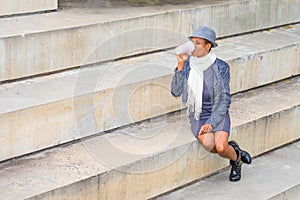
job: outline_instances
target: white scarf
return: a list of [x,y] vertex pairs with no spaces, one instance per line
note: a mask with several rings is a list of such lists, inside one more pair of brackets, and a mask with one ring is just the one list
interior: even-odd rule
[[203,57],[197,57],[191,56],[190,59],[190,67],[191,69],[189,74],[188,83],[188,98],[187,103],[188,113],[194,112],[194,118],[199,121],[199,117],[202,111],[202,104],[203,82],[203,75],[204,71],[210,67],[215,61],[216,60],[216,56],[214,53],[210,52],[210,53]]

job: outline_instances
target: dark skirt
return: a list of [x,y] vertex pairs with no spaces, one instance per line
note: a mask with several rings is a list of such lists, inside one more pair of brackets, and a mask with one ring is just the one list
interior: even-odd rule
[[[194,115],[189,115],[189,116],[191,127],[192,132],[197,139],[201,126],[203,126],[205,124],[208,119],[203,117],[198,120],[195,120]],[[227,113],[221,123],[220,124],[213,128],[212,132],[221,131],[228,132],[226,133],[230,134],[230,127],[231,123],[229,114]]]

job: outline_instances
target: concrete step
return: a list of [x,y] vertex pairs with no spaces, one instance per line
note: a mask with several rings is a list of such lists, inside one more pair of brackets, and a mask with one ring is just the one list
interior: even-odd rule
[[61,7],[61,11],[43,14],[0,19],[0,52],[4,52],[0,56],[0,81],[5,81],[58,71],[114,59],[125,56],[174,47],[178,45],[200,25],[212,26],[216,31],[219,37],[229,36],[291,23],[299,22],[300,18],[298,14],[299,0],[293,0],[245,0],[241,1],[225,0],[216,0],[214,1],[198,1],[194,3],[179,5],[166,5],[150,7],[87,7],[83,4],[75,4],[78,6]]
[[[1,4],[0,11],[0,17],[3,16],[13,15],[20,14],[31,13],[43,11],[56,10],[58,7],[58,0],[41,0],[37,1],[33,0],[9,0],[11,1],[4,0],[0,0],[0,6]],[[1,29],[1,33],[4,30],[6,29]]]
[[290,199],[295,199],[293,200],[299,199],[300,195],[300,185],[299,183],[293,187],[290,188],[285,190],[279,194],[271,197],[270,199],[269,197],[269,200],[273,200]]
[[282,199],[297,200],[300,196],[300,159],[299,157],[300,143],[299,141],[271,152],[269,152],[260,157],[256,158],[251,165],[242,165],[242,180],[237,183],[232,183],[228,181],[230,170],[219,173],[210,177],[194,183],[193,184],[178,190],[155,199],[160,200],[199,200],[197,199],[206,200],[216,200],[220,199],[225,200],[235,200],[239,199],[248,200],[277,200]]
[[[177,99],[170,95],[170,83],[176,61],[173,51],[163,52],[102,64],[38,78],[0,85],[0,135],[4,139],[0,141],[0,157],[1,161],[96,134],[102,132],[185,108],[180,98]],[[276,81],[295,75],[300,74],[299,40],[300,30],[300,25],[294,25],[293,27],[283,28],[221,40],[220,45],[215,51],[218,56],[231,64],[231,92],[235,93]]]
[[[188,120],[185,111],[161,117],[113,131],[107,134],[83,140],[71,145],[58,147],[6,162],[1,162],[0,173],[0,199],[84,199],[144,199],[153,197],[216,172],[228,166],[228,161],[218,156],[206,153],[191,133]],[[233,102],[231,108],[232,127],[230,139],[234,139],[238,141],[241,147],[248,150],[252,156],[257,156],[265,152],[300,138],[299,130],[300,126],[298,121],[300,113],[300,76],[288,80],[239,94],[233,96]],[[249,180],[247,167],[244,171],[243,181]],[[297,169],[290,163],[293,169]]]

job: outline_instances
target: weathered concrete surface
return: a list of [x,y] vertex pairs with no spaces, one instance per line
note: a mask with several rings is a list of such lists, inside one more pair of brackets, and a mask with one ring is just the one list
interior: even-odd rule
[[[17,14],[31,13],[40,11],[55,10],[57,9],[58,5],[58,0],[8,0],[0,0],[0,16],[3,16]],[[3,31],[3,29],[0,30]]]
[[[217,156],[210,154],[203,150],[191,133],[187,117],[184,112],[157,118],[150,121],[120,129],[105,135],[95,137],[64,147],[59,147],[6,163],[1,163],[0,178],[0,199],[45,199],[144,199],[155,196],[197,179],[202,178],[227,166],[228,161]],[[231,139],[236,139],[242,147],[248,150],[254,156],[300,138],[298,118],[300,114],[300,77],[234,96],[231,110],[232,124]],[[243,180],[248,180],[250,175],[246,167],[243,172]]]
[[[174,98],[170,94],[170,83],[176,61],[176,57],[173,52],[163,52],[114,62],[48,76],[9,84],[0,85],[0,135],[4,138],[0,142],[1,149],[0,160],[7,159],[88,136],[149,118],[154,117],[183,108],[180,98]],[[299,39],[300,31],[299,24],[291,28],[283,28],[276,30],[237,37],[220,41],[220,45],[215,51],[218,56],[231,64],[231,92],[235,93],[276,81],[295,75],[300,74]]]
[[51,13],[29,16],[25,16],[0,20],[0,45],[0,52],[4,52],[0,56],[0,81],[15,79],[89,64],[134,54],[172,47],[179,44],[200,25],[207,25],[215,29],[219,37],[228,36],[290,23],[300,22],[300,18],[298,8],[300,4],[298,0],[245,0],[241,1],[227,0],[216,0],[180,5],[137,8],[132,7],[110,8],[73,8]]
[[[269,198],[269,200],[279,200],[294,199],[294,200],[299,199],[300,195],[300,183],[297,183],[299,184],[295,186],[284,191],[277,195],[273,197]],[[286,168],[290,167],[287,164]],[[296,177],[295,175],[294,177]],[[298,176],[299,178],[299,175]]]
[[160,200],[180,200],[184,199],[189,200],[198,200],[200,195],[202,200],[217,199],[230,200],[234,199],[253,200],[253,199],[260,200],[297,200],[300,196],[300,157],[299,159],[300,142],[296,142],[275,151],[266,154],[254,160],[250,166],[246,165],[243,165],[242,174],[242,180],[237,183],[230,183],[228,180],[229,170],[215,175],[169,194],[155,199]]
[[291,76],[300,74],[300,59],[299,55],[300,33],[300,24],[293,26],[288,26],[278,29],[267,31],[221,40],[219,46],[214,51],[219,57],[228,62],[231,67],[231,92],[234,93],[277,81]]

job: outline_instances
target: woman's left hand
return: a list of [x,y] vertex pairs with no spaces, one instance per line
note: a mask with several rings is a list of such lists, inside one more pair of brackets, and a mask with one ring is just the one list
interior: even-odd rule
[[211,132],[213,128],[211,124],[205,124],[200,128],[199,135],[205,134]]

